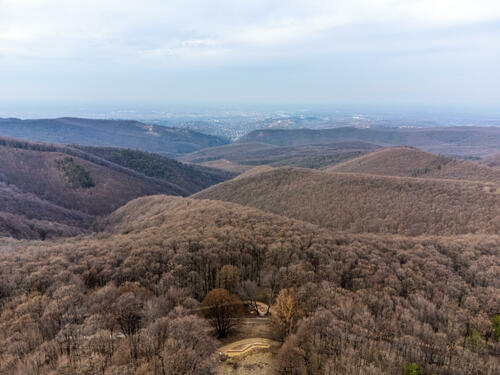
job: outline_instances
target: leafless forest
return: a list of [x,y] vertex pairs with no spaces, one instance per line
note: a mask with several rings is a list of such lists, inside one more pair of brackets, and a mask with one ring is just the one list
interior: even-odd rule
[[[203,374],[212,372],[216,364],[217,332],[212,315],[204,313],[215,304],[204,300],[216,288],[225,287],[232,306],[238,306],[238,300],[256,299],[255,292],[271,301],[275,328],[284,341],[276,359],[282,372],[297,374],[397,374],[407,363],[417,363],[426,374],[496,374],[499,370],[498,317],[492,320],[500,309],[499,237],[495,235],[466,235],[451,237],[422,236],[413,238],[397,236],[335,233],[317,226],[229,203],[158,196],[133,201],[100,223],[100,232],[90,236],[46,242],[4,241],[0,260],[1,278],[0,372],[6,374]],[[237,312],[230,310],[225,317],[237,319]]]
[[[0,234],[0,375],[99,374],[106,375],[315,374],[493,375],[500,372],[500,215],[500,173],[490,157],[478,162],[427,153],[411,147],[381,148],[358,143],[297,147],[285,147],[245,144],[202,150],[180,158],[203,164],[213,156],[214,165],[230,164],[232,173],[177,161],[142,151],[107,147],[61,146],[2,138],[0,148]],[[293,166],[297,163],[319,162],[322,150],[329,150],[330,164],[312,169]],[[306,154],[318,152],[311,160]]]

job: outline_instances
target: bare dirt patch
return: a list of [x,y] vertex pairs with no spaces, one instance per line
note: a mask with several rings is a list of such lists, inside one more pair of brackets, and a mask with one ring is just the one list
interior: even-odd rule
[[238,360],[237,362],[220,362],[217,369],[217,375],[268,375],[275,374],[276,372],[274,360],[275,356],[274,352],[269,351],[267,352],[257,352]]
[[245,375],[262,374],[275,374],[274,363],[275,354],[281,345],[275,331],[270,323],[266,305],[262,303],[258,303],[258,312],[248,309],[246,315],[227,337],[220,340],[223,345],[219,350],[221,361],[218,366],[217,373],[222,375],[237,374]]

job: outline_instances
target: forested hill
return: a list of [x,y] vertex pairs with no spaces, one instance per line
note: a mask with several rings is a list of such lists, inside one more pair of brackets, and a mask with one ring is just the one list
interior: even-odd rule
[[340,142],[342,143],[304,145],[287,147],[265,144],[245,144],[239,143],[205,149],[181,156],[178,160],[194,163],[213,163],[215,166],[217,161],[228,161],[234,164],[245,166],[265,165],[264,164],[275,166],[292,166],[310,168],[322,168],[333,165],[340,162],[351,159],[380,148],[376,145],[362,142]]
[[138,150],[104,147],[96,147],[76,145],[71,147],[73,147],[126,168],[136,171],[146,176],[172,182],[184,189],[189,195],[212,185],[234,177],[235,173],[194,164],[185,164],[173,159],[168,158],[161,155]]
[[500,152],[500,128],[494,127],[458,127],[436,128],[365,128],[344,127],[328,129],[269,129],[255,130],[237,140],[238,143],[263,143],[284,146],[294,146],[308,144],[361,141],[377,144],[383,146],[413,146],[431,152],[449,155],[482,156]]
[[[214,374],[221,363],[214,331],[208,324],[216,322],[199,313],[208,293],[217,287],[224,266],[236,270],[238,276],[232,291],[242,299],[248,299],[245,286],[257,286],[264,300],[276,301],[292,287],[287,307],[292,315],[284,345],[270,361],[275,361],[276,369],[287,369],[290,362],[297,370],[295,374],[325,374],[334,369],[336,374],[401,374],[404,364],[415,362],[424,374],[443,375],[498,374],[500,363],[492,318],[498,311],[500,237],[492,235],[412,238],[398,236],[334,233],[316,226],[231,203],[175,197],[155,196],[134,200],[111,215],[100,234],[53,241],[0,241],[0,302],[2,317],[0,324],[0,375],[23,374],[143,374],[147,375]],[[276,302],[271,310],[271,320],[276,317],[280,305]]]
[[480,183],[452,180],[424,178],[414,178],[345,173],[334,173],[305,169],[284,167],[273,169],[269,167],[261,172],[249,171],[235,179],[213,186],[194,195],[195,198],[222,200],[258,208],[273,213],[309,222],[338,231],[384,233],[411,235],[447,235],[471,233],[498,233],[500,229],[500,219],[498,215],[500,207],[500,193],[498,185],[491,183]]
[[327,169],[329,172],[344,172],[394,176],[409,177],[436,178],[490,182],[500,183],[500,170],[481,165],[475,162],[455,159],[450,157],[429,153],[410,147],[394,147],[373,152],[335,165]]
[[53,143],[66,144],[77,144],[95,146],[108,146],[137,149],[160,154],[171,157],[209,147],[227,144],[227,140],[219,137],[208,135],[187,129],[173,128],[154,125],[148,125],[140,122],[127,120],[108,120],[69,118],[23,120],[12,118],[0,119],[0,135],[16,138]]
[[92,216],[108,214],[122,205],[135,198],[147,195],[164,194],[185,196],[232,177],[230,173],[202,167],[186,165],[161,156],[133,150],[92,148],[92,153],[75,147],[33,142],[0,137],[0,196],[2,200],[0,204],[0,235],[11,235],[18,238],[43,238],[77,233],[88,229]]

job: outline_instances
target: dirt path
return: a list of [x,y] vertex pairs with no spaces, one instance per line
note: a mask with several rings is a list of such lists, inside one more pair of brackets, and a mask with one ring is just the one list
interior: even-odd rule
[[277,341],[269,321],[268,306],[262,302],[257,302],[257,313],[249,313],[245,318],[241,319],[240,324],[235,328],[230,336],[222,340],[223,345],[219,349],[220,360],[217,371],[218,375],[266,375],[275,374],[274,365],[274,358],[282,342]]
[[279,342],[265,338],[248,338],[231,343],[220,348],[219,351],[222,355],[226,355],[228,358],[232,358],[241,356],[246,355],[254,351],[265,351],[269,350],[273,347],[275,348],[281,345]]
[[271,375],[276,373],[275,366],[275,357],[281,343],[270,339],[262,338],[250,338],[237,341],[219,348],[220,358],[223,359],[219,363],[217,370],[217,375]]

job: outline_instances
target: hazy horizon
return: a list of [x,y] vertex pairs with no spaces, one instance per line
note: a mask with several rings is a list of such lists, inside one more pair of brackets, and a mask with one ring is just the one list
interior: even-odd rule
[[332,106],[349,104],[445,108],[465,106],[469,108],[500,108],[500,84],[500,3],[486,0],[471,2],[461,0],[431,1],[323,1],[256,1],[247,3],[218,0],[209,2],[201,1],[80,1],[68,2],[60,0],[29,2],[25,0],[0,0],[0,110],[5,113],[20,105],[56,106],[60,103],[121,103],[123,109],[135,103],[175,103],[217,105],[237,105],[263,103],[279,106]]
[[413,116],[417,118],[437,118],[450,119],[454,117],[470,118],[479,121],[486,119],[500,121],[500,107],[494,106],[481,106],[447,105],[437,106],[417,104],[407,105],[364,103],[342,103],[320,104],[294,103],[180,103],[94,102],[38,102],[10,103],[0,101],[0,118],[13,118],[28,119],[70,117],[113,119],[129,119],[146,121],[150,119],[164,119],[182,117],[221,118],[235,116],[264,116],[268,117],[302,115],[327,116],[355,115],[376,116],[382,119],[394,119],[401,117]]

